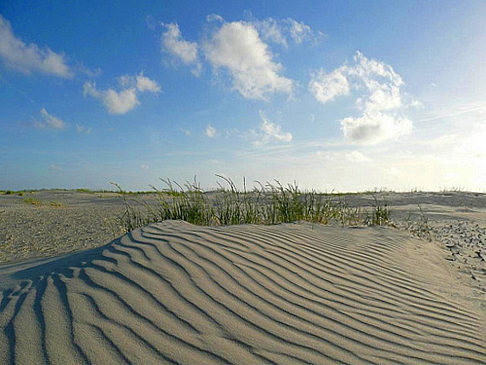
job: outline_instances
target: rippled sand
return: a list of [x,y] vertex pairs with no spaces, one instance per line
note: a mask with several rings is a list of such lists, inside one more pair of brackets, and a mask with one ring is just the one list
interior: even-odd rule
[[156,364],[166,363],[197,364],[231,363],[236,364],[290,363],[339,364],[481,364],[486,362],[485,316],[483,312],[454,290],[460,283],[451,272],[443,250],[434,243],[412,239],[409,234],[388,228],[347,228],[302,224],[262,226],[199,227],[182,222],[169,221],[141,228],[103,247],[55,258],[0,266],[0,363],[37,364],[113,363]]

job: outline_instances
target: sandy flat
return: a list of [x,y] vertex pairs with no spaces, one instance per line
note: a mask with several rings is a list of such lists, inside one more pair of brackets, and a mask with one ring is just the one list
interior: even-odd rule
[[177,363],[182,364],[309,364],[486,364],[485,312],[467,299],[467,290],[456,290],[460,285],[443,256],[447,253],[434,243],[414,239],[405,233],[388,228],[348,228],[302,224],[262,226],[199,227],[182,222],[169,221],[148,226],[128,234],[103,247],[73,254],[0,267],[0,363],[37,364],[120,364],[124,363],[145,364]]

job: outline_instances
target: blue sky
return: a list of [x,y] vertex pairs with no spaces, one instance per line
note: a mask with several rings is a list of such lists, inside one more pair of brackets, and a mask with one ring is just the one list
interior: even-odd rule
[[486,2],[482,1],[308,1],[305,6],[294,1],[237,2],[149,1],[3,1],[0,7],[0,189],[55,188],[110,188],[111,180],[130,190],[148,190],[150,184],[161,186],[159,179],[168,177],[183,182],[196,176],[204,188],[215,187],[218,173],[240,182],[244,175],[248,180],[296,182],[305,189],[352,191],[378,188],[440,190],[450,188],[486,191]]

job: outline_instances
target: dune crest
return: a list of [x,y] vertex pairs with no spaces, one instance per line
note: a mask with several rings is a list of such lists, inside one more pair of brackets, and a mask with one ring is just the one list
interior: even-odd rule
[[453,283],[437,250],[426,250],[426,243],[408,238],[405,234],[382,228],[349,229],[307,224],[291,224],[271,226],[198,227],[183,222],[167,221],[136,230],[101,248],[55,258],[0,267],[0,363],[37,364],[129,363],[152,364],[172,363],[187,364],[261,364],[265,363],[372,364],[396,363],[411,364],[478,364],[486,362],[484,314],[460,299],[448,294]]

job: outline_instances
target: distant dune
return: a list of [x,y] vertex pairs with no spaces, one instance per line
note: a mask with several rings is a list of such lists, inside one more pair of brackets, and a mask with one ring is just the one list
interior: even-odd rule
[[68,255],[0,267],[0,363],[37,364],[120,364],[124,363],[145,364],[177,363],[182,364],[396,364],[486,364],[485,314],[456,290],[461,285],[450,271],[441,248],[433,243],[411,239],[407,234],[387,228],[346,228],[305,224],[289,224],[274,226],[197,227],[183,222],[167,221],[139,229],[99,248]]

